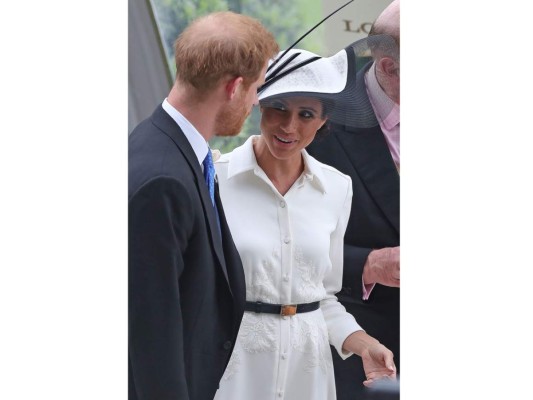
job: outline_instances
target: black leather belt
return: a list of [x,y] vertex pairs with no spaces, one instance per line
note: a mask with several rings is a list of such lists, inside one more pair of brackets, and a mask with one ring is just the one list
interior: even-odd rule
[[258,313],[266,313],[277,314],[283,316],[291,316],[297,313],[303,313],[313,311],[319,309],[320,305],[319,301],[310,303],[287,305],[269,304],[267,303],[246,301],[245,307],[245,311],[250,311]]

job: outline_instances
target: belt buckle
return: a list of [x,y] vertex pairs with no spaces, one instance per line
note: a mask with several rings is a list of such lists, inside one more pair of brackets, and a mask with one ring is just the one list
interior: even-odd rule
[[297,309],[297,305],[282,305],[280,315],[283,316],[292,316],[296,314]]

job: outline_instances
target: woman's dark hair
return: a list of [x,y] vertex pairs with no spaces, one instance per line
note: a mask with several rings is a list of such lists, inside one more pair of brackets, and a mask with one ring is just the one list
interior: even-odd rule
[[[322,118],[327,118],[330,114],[334,107],[334,100],[330,99],[319,98],[320,101],[322,105]],[[322,138],[326,136],[329,132],[329,118],[316,133],[316,138]]]

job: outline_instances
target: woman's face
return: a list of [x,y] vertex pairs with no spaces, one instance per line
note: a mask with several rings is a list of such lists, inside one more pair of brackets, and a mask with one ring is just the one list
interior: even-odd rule
[[292,97],[289,98],[266,100],[261,104],[261,133],[271,153],[275,158],[282,159],[287,159],[295,156],[299,157],[301,150],[310,144],[314,138],[317,131],[325,123],[326,118],[322,116],[323,112],[322,104],[319,99],[304,97]]

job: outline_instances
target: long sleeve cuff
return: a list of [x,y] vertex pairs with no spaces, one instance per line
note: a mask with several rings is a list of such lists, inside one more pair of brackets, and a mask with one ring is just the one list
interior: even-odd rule
[[368,300],[372,291],[374,288],[376,284],[375,283],[371,284],[364,284],[364,281],[362,277],[361,276],[362,286],[362,299],[364,300]]
[[349,316],[353,318],[346,318],[342,324],[337,324],[333,327],[329,331],[330,344],[335,347],[339,355],[343,360],[349,357],[354,353],[350,352],[344,351],[342,346],[347,337],[356,331],[363,330],[361,326],[358,324],[353,316]]

